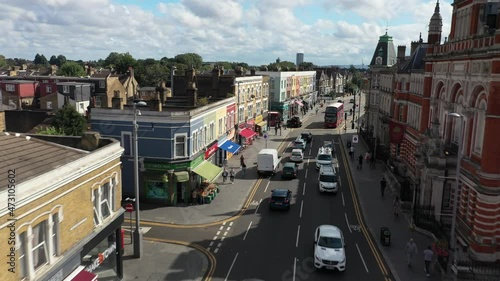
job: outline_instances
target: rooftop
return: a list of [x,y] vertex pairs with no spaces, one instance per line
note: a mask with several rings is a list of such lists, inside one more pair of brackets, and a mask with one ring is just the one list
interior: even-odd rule
[[64,85],[62,86],[66,85],[70,86],[75,85],[92,85],[91,83],[77,82],[58,82],[57,85]]
[[0,147],[3,147],[0,151],[0,172],[1,178],[0,190],[6,189],[9,177],[9,175],[15,174],[15,182],[20,183],[48,172],[82,157],[89,152],[82,150],[73,148],[42,140],[21,134],[9,134],[5,133],[0,135]]

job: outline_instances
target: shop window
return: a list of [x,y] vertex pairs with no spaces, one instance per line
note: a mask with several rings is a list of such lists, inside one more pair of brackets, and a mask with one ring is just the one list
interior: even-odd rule
[[[174,157],[186,157],[186,135],[176,135],[175,137],[175,141],[174,145],[175,149],[175,153]],[[211,124],[211,129],[213,125],[214,124]]]
[[[94,213],[94,225],[96,226],[102,224],[104,220],[110,216],[113,211],[112,206],[114,199],[114,186],[111,186],[110,181],[108,181],[98,188],[93,189],[92,194],[93,205]],[[116,184],[116,181],[113,183]]]

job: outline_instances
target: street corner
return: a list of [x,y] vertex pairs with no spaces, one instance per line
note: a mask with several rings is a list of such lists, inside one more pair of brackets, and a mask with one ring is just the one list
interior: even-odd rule
[[143,255],[140,260],[135,259],[132,254],[124,256],[124,276],[122,280],[126,281],[139,280],[205,280],[212,275],[215,269],[215,257],[209,252],[201,246],[178,241],[147,238],[143,244]]

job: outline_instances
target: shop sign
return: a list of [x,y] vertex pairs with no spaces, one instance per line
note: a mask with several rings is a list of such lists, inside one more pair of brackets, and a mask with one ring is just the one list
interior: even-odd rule
[[92,272],[100,266],[104,261],[106,259],[112,254],[114,254],[116,250],[116,243],[113,243],[110,247],[103,252],[98,254],[98,258],[93,261],[92,264],[91,264],[85,268],[86,271],[91,272]]
[[[145,162],[143,167],[147,170],[152,171],[160,171],[164,172],[168,170],[185,170],[188,168],[192,168],[197,165],[203,161],[203,155],[200,155],[199,157],[191,161],[187,161],[178,163],[159,163]],[[201,160],[197,159],[201,157]]]
[[263,116],[261,115],[257,115],[255,118],[255,123],[258,124],[262,122],[263,120]]
[[207,159],[211,156],[217,151],[218,147],[218,143],[217,142],[211,146],[206,150],[205,155],[205,159]]

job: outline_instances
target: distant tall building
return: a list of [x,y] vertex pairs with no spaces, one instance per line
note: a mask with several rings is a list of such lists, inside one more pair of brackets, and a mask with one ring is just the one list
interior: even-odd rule
[[304,62],[304,53],[297,53],[296,56],[296,65],[299,66],[300,64]]

